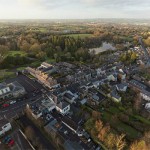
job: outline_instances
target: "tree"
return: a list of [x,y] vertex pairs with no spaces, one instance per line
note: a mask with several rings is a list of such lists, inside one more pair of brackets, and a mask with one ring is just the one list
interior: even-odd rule
[[109,149],[113,149],[115,145],[116,136],[112,133],[109,133],[105,139],[104,138],[105,146],[106,144]]
[[35,54],[37,54],[37,52],[41,51],[41,46],[37,43],[33,44],[30,48],[30,51]]
[[142,141],[136,141],[131,144],[130,149],[131,150],[148,150],[148,148],[146,146],[145,141],[141,140]]
[[95,126],[98,132],[103,128],[103,122],[101,120],[97,120],[95,123]]
[[105,126],[107,127],[103,127],[99,132],[98,135],[98,139],[103,142],[104,142],[105,139],[107,135],[110,130],[110,126]]
[[46,56],[46,53],[42,51],[40,51],[40,52],[36,54],[36,57],[40,59],[41,60],[45,60]]
[[5,56],[8,52],[9,48],[7,46],[1,45],[0,46],[0,62],[2,62],[4,60]]
[[120,136],[116,135],[116,139],[115,144],[117,150],[122,150],[126,145],[125,139],[124,141],[125,134],[121,134]]
[[30,126],[29,126],[25,128],[25,134],[29,140],[34,141],[35,135],[35,133],[32,127]]
[[24,41],[21,46],[20,49],[24,51],[29,52],[30,48],[30,44],[28,43],[26,42],[28,41]]

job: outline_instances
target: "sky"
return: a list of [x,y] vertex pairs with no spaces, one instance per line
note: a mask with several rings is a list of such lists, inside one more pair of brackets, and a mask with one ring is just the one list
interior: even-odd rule
[[0,0],[0,19],[82,19],[101,18],[150,18],[150,0]]

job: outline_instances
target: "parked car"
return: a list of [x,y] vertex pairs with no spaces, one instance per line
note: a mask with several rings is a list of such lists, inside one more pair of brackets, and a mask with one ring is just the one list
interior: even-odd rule
[[4,108],[9,106],[9,104],[4,104],[2,105]]
[[3,140],[2,142],[6,144],[7,141],[11,139],[11,137],[10,136],[6,136]]
[[8,144],[9,147],[12,147],[14,144],[15,143],[13,139],[11,139]]
[[11,101],[10,104],[15,104],[17,102],[15,101]]

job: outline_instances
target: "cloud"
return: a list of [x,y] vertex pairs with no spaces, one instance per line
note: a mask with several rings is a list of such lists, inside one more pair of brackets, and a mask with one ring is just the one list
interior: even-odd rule
[[13,17],[11,18],[18,16],[21,18],[74,18],[101,18],[110,17],[108,18],[115,17],[134,17],[138,18],[139,16],[144,18],[145,17],[150,17],[145,14],[149,14],[150,10],[150,0],[98,0],[0,0],[0,17],[2,18],[6,16],[10,18]]

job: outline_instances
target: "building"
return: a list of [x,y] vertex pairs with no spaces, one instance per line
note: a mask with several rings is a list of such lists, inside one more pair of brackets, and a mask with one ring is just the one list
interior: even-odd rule
[[150,87],[147,85],[146,85],[139,81],[135,80],[131,80],[128,82],[129,86],[137,88],[140,92],[141,97],[145,100],[150,101]]
[[75,101],[78,97],[70,92],[71,91],[67,91],[64,95],[64,99],[71,104],[75,102]]
[[148,103],[145,105],[145,109],[149,111],[150,113],[150,103]]
[[70,110],[70,104],[68,102],[64,101],[60,101],[60,102],[56,104],[56,110],[63,115],[67,114]]
[[0,83],[0,99],[5,99],[12,96],[12,94],[9,86],[5,83]]
[[126,92],[127,88],[127,85],[123,83],[119,84],[117,84],[116,87],[117,90],[122,92]]
[[26,94],[25,88],[20,84],[16,81],[14,82],[9,84],[8,86],[9,86],[13,97],[16,98],[22,96]]
[[12,128],[11,124],[10,123],[7,119],[3,118],[0,118],[0,136],[5,135],[5,133],[11,130]]
[[56,108],[56,104],[54,102],[50,97],[46,96],[44,98],[40,98],[42,99],[40,100],[35,103],[34,102],[31,104],[27,104],[26,108],[28,109],[32,116],[36,119],[40,118],[44,113],[50,112],[54,109]]
[[121,98],[115,90],[113,91],[108,95],[116,102],[121,102]]
[[26,95],[26,92],[23,86],[16,81],[8,84],[4,83],[0,83],[0,99],[5,99],[13,97],[13,98],[17,98],[24,95],[25,93]]
[[33,76],[38,80],[38,82],[51,89],[52,88],[56,88],[60,86],[61,85],[56,82],[58,81],[54,79],[51,75],[51,73],[57,72],[56,71],[57,69],[52,65],[45,62],[43,62],[40,67],[36,68],[36,69],[29,67],[26,68],[26,71]]

